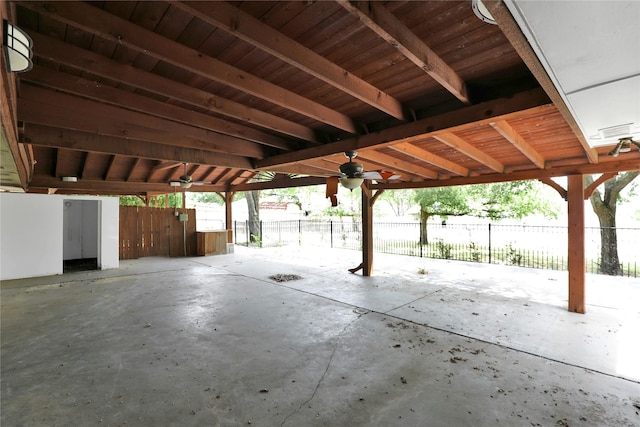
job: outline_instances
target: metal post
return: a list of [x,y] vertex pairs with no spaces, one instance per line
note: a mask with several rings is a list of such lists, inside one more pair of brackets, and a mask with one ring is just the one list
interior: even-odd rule
[[259,245],[262,249],[263,246],[263,220],[259,221]]
[[248,220],[246,221],[245,222],[245,226],[246,242],[246,246],[249,247],[249,224]]
[[333,223],[331,219],[330,222],[330,247],[333,248]]
[[301,237],[302,229],[301,225],[302,221],[300,220],[298,220],[298,230],[299,242],[299,246],[301,246]]
[[491,232],[491,223],[489,223],[488,226],[488,236],[489,254],[489,264],[493,263],[492,262],[492,251]]
[[422,259],[423,255],[423,244],[424,240],[422,223],[420,222],[418,223],[419,229],[419,240],[420,256]]

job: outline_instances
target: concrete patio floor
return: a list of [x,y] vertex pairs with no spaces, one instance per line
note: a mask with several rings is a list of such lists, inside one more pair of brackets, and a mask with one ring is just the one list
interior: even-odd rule
[[[1,425],[6,426],[358,426],[640,426],[640,279],[588,275],[586,316],[567,312],[567,273],[561,272],[375,254],[373,278],[346,272],[360,262],[360,252],[301,248],[251,249],[236,247],[236,254],[191,258],[148,258],[122,262],[119,270],[77,272],[64,275],[2,282],[1,303]],[[270,275],[299,275],[301,279],[277,282]]]

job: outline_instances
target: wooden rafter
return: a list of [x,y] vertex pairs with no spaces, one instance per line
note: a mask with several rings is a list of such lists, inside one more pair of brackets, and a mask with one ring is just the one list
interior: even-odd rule
[[338,112],[243,71],[172,40],[133,24],[120,18],[81,2],[46,4],[28,1],[20,2],[22,6],[85,31],[154,58],[222,83],[290,110],[351,133],[357,133],[356,125],[352,119]]
[[358,156],[364,160],[368,160],[383,165],[390,170],[400,173],[405,172],[424,178],[431,179],[438,179],[438,173],[430,169],[394,157],[371,149],[369,150],[363,150],[359,152]]
[[531,180],[565,176],[576,174],[598,174],[612,172],[640,170],[640,157],[621,161],[603,161],[602,158],[598,164],[586,164],[559,166],[552,169],[534,169],[519,171],[515,171],[508,174],[495,173],[466,177],[455,177],[444,180],[428,180],[412,182],[383,182],[372,185],[372,188],[379,189],[399,189],[426,188],[442,186],[449,186],[479,184],[525,180]]
[[406,119],[401,103],[396,99],[309,49],[258,20],[225,2],[191,2],[172,2],[175,6],[215,26],[224,30],[248,43],[265,51],[285,62],[302,70],[309,74],[366,103],[400,120]]
[[502,0],[488,0],[484,2],[487,8],[506,37],[550,98],[556,106],[569,126],[570,126],[576,137],[580,142],[590,163],[598,163],[598,156],[597,152],[587,141],[570,111],[531,46]]
[[197,149],[181,147],[176,147],[145,141],[135,141],[114,137],[91,134],[70,130],[56,130],[50,127],[34,125],[25,130],[24,141],[32,145],[38,146],[57,147],[108,154],[112,153],[125,156],[146,158],[156,160],[173,161],[177,158],[184,162],[251,169],[251,162],[246,158],[239,156]]
[[422,42],[419,38],[380,3],[374,1],[364,2],[354,2],[347,0],[336,0],[340,4],[379,36],[389,43],[415,64],[423,70],[458,99],[466,104],[470,104],[465,83],[461,77],[427,45]]
[[290,142],[282,138],[242,125],[223,120],[209,115],[188,110],[169,104],[151,99],[147,97],[105,85],[100,85],[84,79],[73,77],[68,74],[35,67],[25,76],[24,80],[47,86],[51,88],[118,107],[125,105],[131,110],[161,118],[209,130],[226,135],[288,151],[294,147]]
[[85,152],[83,156],[82,163],[80,169],[80,178],[85,180],[88,176],[89,171],[88,167],[89,157],[91,156],[91,152]]
[[409,143],[391,145],[389,148],[407,155],[420,161],[426,162],[461,176],[468,176],[470,172],[468,169],[455,163]]
[[104,175],[103,179],[106,181],[112,179],[112,175],[114,170],[114,166],[117,160],[118,156],[114,154],[114,155],[109,156],[109,159],[105,174]]
[[526,141],[510,124],[503,120],[490,123],[490,125],[508,141],[511,143],[540,169],[545,169],[545,159],[529,144]]
[[135,158],[127,175],[126,180],[127,182],[131,181],[133,175],[138,165],[140,164],[141,160],[139,157],[137,158]]
[[256,161],[256,168],[269,170],[269,166],[290,164],[308,159],[323,157],[348,150],[359,150],[370,147],[381,147],[399,143],[420,140],[446,130],[450,132],[468,127],[470,123],[477,124],[488,123],[495,120],[522,117],[530,111],[548,103],[548,99],[542,90],[535,89],[506,98],[501,98],[483,103],[469,106],[450,112],[404,124],[391,128],[345,140],[325,144],[321,146],[308,148],[289,153],[280,154]]
[[317,142],[317,137],[312,129],[281,118],[214,95],[210,93],[133,67],[129,65],[119,63],[103,56],[45,36],[34,32],[30,33],[37,47],[36,55],[42,55],[46,54],[46,58],[123,84],[183,102],[198,108],[205,108],[214,113],[251,123],[261,127],[304,140]]
[[480,163],[485,165],[497,172],[503,173],[504,169],[504,165],[487,154],[472,145],[462,138],[450,132],[441,132],[434,136],[434,138],[447,145],[457,150]]
[[[23,89],[23,96],[19,101],[20,110],[19,119],[47,126],[55,126],[65,129],[76,130],[103,135],[147,141],[188,148],[206,149],[210,151],[233,152],[239,155],[260,158],[264,156],[264,147],[252,142],[216,133],[191,126],[128,110],[43,89],[25,85]],[[51,111],[58,105],[65,105],[65,110]],[[180,139],[174,136],[180,134]]]
[[170,169],[174,169],[178,167],[182,167],[183,163],[182,162],[168,161],[158,161],[155,166],[151,167],[151,172],[154,173],[161,171],[164,171]]

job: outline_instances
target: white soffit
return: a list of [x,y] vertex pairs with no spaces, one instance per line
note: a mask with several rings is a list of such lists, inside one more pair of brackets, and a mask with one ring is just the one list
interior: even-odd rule
[[523,32],[581,128],[584,135],[592,146],[613,144],[621,137],[629,136],[640,139],[640,1],[596,0],[569,1],[561,0],[548,1],[536,0],[505,0],[505,3]]

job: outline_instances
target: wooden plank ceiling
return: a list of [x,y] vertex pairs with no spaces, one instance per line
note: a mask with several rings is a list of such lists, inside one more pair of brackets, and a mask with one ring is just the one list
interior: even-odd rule
[[[390,170],[402,176],[398,181],[377,184],[391,188],[430,186],[546,177],[574,173],[594,173],[640,166],[640,152],[614,158],[605,155],[610,147],[590,149],[548,85],[511,20],[502,17],[495,26],[475,17],[469,1],[394,1],[390,2],[304,1],[186,2],[119,1],[91,2],[14,1],[19,24],[34,41],[34,68],[19,75],[17,109],[21,144],[33,151],[34,165],[28,191],[39,192],[55,189],[60,193],[137,194],[174,191],[168,183],[186,172],[205,185],[191,187],[190,191],[228,191],[279,185],[291,178],[279,178],[267,184],[251,184],[259,171],[280,172],[287,176],[306,176],[295,183],[318,183],[337,172],[345,150],[355,150],[367,170]],[[491,6],[498,16],[507,9],[499,3]],[[67,175],[78,177],[77,183],[61,181]]]

